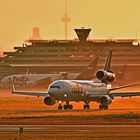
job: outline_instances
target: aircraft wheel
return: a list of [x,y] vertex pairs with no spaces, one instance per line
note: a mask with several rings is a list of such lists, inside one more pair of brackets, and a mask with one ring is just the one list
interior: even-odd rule
[[88,105],[84,105],[84,110],[89,110],[90,108],[90,106]]
[[86,105],[84,105],[84,110],[86,110]]
[[103,110],[104,109],[103,105],[99,105],[99,110]]
[[62,110],[62,106],[58,106],[58,110]]
[[108,105],[104,105],[104,109],[107,110],[108,109]]
[[69,105],[69,109],[71,109],[72,111],[73,107],[72,105],[71,105]]
[[67,110],[69,107],[69,105],[64,105],[64,110]]
[[87,110],[91,109],[90,108],[89,104],[88,106],[87,104]]

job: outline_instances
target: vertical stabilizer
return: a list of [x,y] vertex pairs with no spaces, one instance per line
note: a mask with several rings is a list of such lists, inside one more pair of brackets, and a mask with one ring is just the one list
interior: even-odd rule
[[110,71],[111,61],[112,54],[112,50],[113,49],[109,50],[105,63],[104,70],[109,71]]

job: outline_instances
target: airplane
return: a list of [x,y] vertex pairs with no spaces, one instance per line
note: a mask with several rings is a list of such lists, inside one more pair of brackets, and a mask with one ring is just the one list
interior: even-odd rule
[[[86,80],[57,80],[51,83],[48,88],[48,91],[41,92],[21,91],[16,90],[13,85],[12,89],[12,93],[15,94],[25,95],[38,96],[43,96],[44,98],[44,103],[49,106],[51,106],[58,102],[58,110],[67,109],[73,109],[73,105],[69,103],[72,101],[79,102],[81,101],[85,103],[84,104],[83,109],[87,110],[91,108],[90,107],[89,103],[93,101],[99,103],[99,110],[108,109],[108,107],[112,102],[115,97],[123,97],[140,96],[140,92],[114,92],[117,90],[134,86],[138,85],[139,83],[132,84],[120,86],[112,88],[111,84],[110,83],[115,80],[115,75],[110,69],[111,64],[112,50],[109,50],[105,63],[104,68],[99,70],[96,72],[96,76],[99,81],[95,82],[96,81]],[[63,107],[62,103],[65,102],[65,103]]]
[[14,84],[15,85],[34,86],[39,84],[40,83],[44,83],[44,81],[48,81],[52,82],[56,80],[63,79],[67,80],[70,79],[76,79],[83,80],[87,78],[87,79],[91,79],[93,78],[95,74],[93,73],[95,72],[98,61],[98,57],[95,57],[95,59],[89,63],[89,65],[82,70],[81,73],[75,72],[68,72],[70,73],[65,72],[57,73],[41,74],[32,74],[28,73],[28,70],[26,74],[17,74],[6,76],[5,77],[1,79],[1,86],[6,87],[6,86],[10,86]]

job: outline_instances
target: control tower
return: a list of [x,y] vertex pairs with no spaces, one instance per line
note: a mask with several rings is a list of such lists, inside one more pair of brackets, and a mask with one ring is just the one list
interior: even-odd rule
[[87,39],[91,30],[92,29],[86,29],[83,27],[79,28],[81,29],[74,29],[81,43],[82,42],[86,42]]

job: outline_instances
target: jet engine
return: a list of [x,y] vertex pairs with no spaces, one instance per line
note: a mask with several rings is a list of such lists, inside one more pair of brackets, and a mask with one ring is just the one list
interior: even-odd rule
[[98,72],[97,70],[96,76],[98,79],[106,83],[114,81],[115,77],[115,74],[112,72],[111,71],[99,70]]
[[112,98],[108,96],[102,96],[102,98],[101,96],[99,100],[100,104],[104,105],[108,105],[112,103]]
[[47,105],[51,106],[55,104],[56,102],[52,97],[48,96],[47,95],[44,99],[44,103]]

